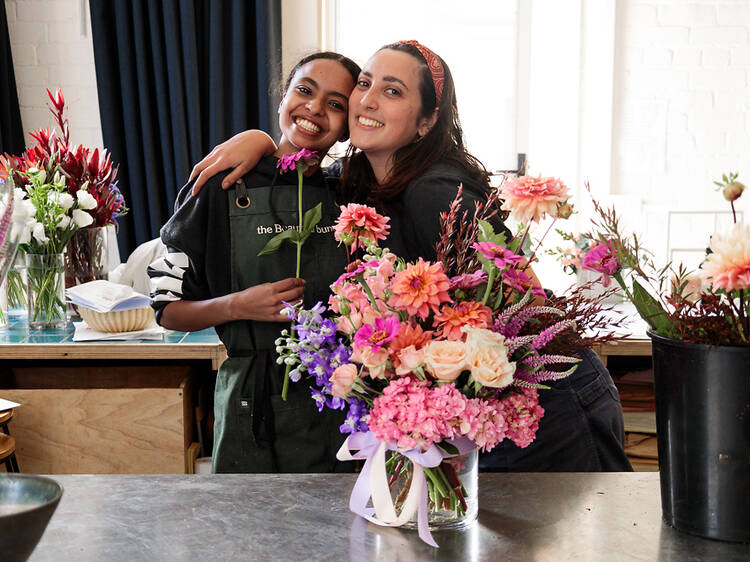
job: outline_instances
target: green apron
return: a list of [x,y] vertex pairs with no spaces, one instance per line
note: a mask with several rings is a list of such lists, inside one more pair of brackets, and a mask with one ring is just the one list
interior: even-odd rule
[[[215,418],[213,460],[213,472],[322,472],[345,471],[348,467],[336,461],[335,454],[344,438],[337,429],[344,419],[343,412],[326,409],[320,413],[311,398],[308,381],[291,382],[286,401],[281,400],[284,366],[276,363],[275,341],[288,324],[241,321],[228,324],[222,335],[229,357],[218,370],[214,404]],[[297,185],[280,185],[247,189],[248,199],[242,199],[244,184],[239,188],[240,200],[234,188],[228,191],[231,244],[232,292],[255,285],[295,276],[296,249],[286,241],[277,253],[259,257],[258,253],[273,236],[289,225],[297,225]],[[319,301],[327,302],[330,284],[345,270],[346,258],[343,248],[338,247],[333,235],[333,226],[339,211],[333,201],[333,192],[324,186],[304,185],[302,209],[307,210],[322,201],[322,219],[302,248],[301,276],[306,280],[305,305],[307,309]]]

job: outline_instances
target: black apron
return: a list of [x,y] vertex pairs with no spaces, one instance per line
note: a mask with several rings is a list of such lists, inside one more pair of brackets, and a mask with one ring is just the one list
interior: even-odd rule
[[[290,382],[286,402],[280,398],[285,367],[276,363],[275,341],[288,324],[241,321],[228,324],[221,335],[229,356],[217,373],[214,406],[215,416],[213,462],[213,472],[321,472],[344,471],[348,468],[335,460],[335,453],[344,439],[338,428],[344,420],[343,412],[326,409],[320,414],[311,397],[308,381]],[[277,185],[272,187],[255,187],[246,191],[249,199],[237,201],[237,189],[227,191],[230,225],[232,293],[255,285],[295,276],[296,248],[286,241],[277,253],[258,257],[258,253],[272,237],[287,227],[297,225],[297,185]],[[334,192],[323,185],[305,185],[303,189],[303,212],[322,201],[322,219],[302,248],[301,276],[306,280],[305,307],[310,308],[318,301],[327,302],[330,284],[344,271],[347,262],[344,249],[338,247],[333,235],[333,226],[339,212],[333,200]],[[245,193],[244,184],[238,190]]]

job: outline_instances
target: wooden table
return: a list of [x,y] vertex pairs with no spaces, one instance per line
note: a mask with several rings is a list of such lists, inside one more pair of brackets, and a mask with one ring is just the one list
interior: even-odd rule
[[29,332],[24,320],[17,320],[0,333],[0,396],[24,404],[17,411],[11,430],[16,438],[21,471],[42,473],[158,473],[191,472],[198,448],[195,418],[195,404],[200,383],[218,369],[226,356],[226,351],[213,329],[194,333],[168,331],[158,340],[72,342],[74,331],[70,323],[63,331]]

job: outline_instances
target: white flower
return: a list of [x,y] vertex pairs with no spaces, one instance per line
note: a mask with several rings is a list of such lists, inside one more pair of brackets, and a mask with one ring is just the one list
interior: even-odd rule
[[495,388],[503,388],[512,383],[517,364],[508,360],[507,349],[505,345],[505,338],[500,334],[484,329],[467,327],[461,329],[467,334],[466,343],[466,354],[472,377],[483,386]]
[[80,228],[85,227],[93,223],[93,217],[88,213],[82,210],[78,209],[74,209],[72,218],[74,223]]
[[26,244],[30,242],[31,239],[32,225],[36,222],[32,220],[25,223],[18,223],[13,225],[13,236],[16,236],[16,232],[18,232],[18,244]]
[[80,189],[77,193],[78,204],[79,208],[86,210],[92,210],[96,208],[98,204],[95,198],[86,190]]
[[52,192],[49,196],[50,201],[54,202],[60,207],[65,210],[69,209],[73,206],[74,200],[72,196],[68,193],[62,192]]
[[71,222],[71,218],[67,215],[62,215],[61,214],[59,223],[57,224],[57,228],[60,229],[66,229],[70,226]]
[[49,238],[46,236],[43,223],[35,222],[33,225],[32,235],[36,241],[40,244],[46,244],[49,242]]

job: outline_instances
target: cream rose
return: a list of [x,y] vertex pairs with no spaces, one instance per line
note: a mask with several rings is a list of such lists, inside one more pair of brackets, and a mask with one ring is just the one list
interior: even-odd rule
[[473,378],[484,386],[495,388],[504,388],[512,382],[516,367],[515,363],[508,360],[507,350],[504,337],[500,334],[485,329],[475,328],[463,328],[467,335],[466,344],[466,350],[467,362]]
[[372,348],[368,346],[354,346],[352,354],[350,358],[351,361],[360,363],[367,368],[370,377],[374,379],[379,378],[385,378],[385,372],[389,355],[387,348],[381,348],[378,352],[373,352]]
[[333,384],[332,389],[332,395],[343,398],[344,397],[351,392],[353,384],[356,379],[358,372],[356,365],[350,363],[341,365],[335,369],[330,379]]
[[464,342],[458,341],[432,341],[427,346],[425,352],[425,364],[426,370],[438,379],[444,381],[452,381],[456,379],[461,372],[467,369],[466,356],[466,348]]
[[402,376],[412,372],[424,363],[425,353],[424,349],[417,350],[413,344],[400,350],[397,355],[399,361],[400,361],[399,365],[395,370],[397,375]]

